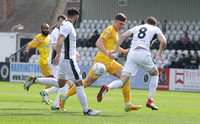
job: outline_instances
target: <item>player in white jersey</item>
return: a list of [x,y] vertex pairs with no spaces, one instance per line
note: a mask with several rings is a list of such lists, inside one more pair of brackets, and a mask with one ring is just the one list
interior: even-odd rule
[[[77,96],[79,101],[82,106],[84,115],[97,115],[101,112],[99,111],[93,111],[93,110],[88,108],[86,96],[84,92],[84,90],[81,73],[76,60],[76,34],[75,30],[73,26],[76,22],[78,18],[79,14],[79,10],[75,8],[69,8],[67,11],[67,20],[62,23],[60,27],[60,31],[59,36],[57,42],[57,54],[54,60],[53,61],[53,65],[58,65],[58,63],[60,67],[59,71],[59,75],[58,82],[60,87],[62,87],[66,84],[69,79],[73,81],[74,82],[76,86]],[[63,46],[63,41],[64,43],[64,49],[65,47],[64,54],[64,59],[62,60],[60,60],[61,54],[61,49]]]
[[[73,86],[73,82],[72,81],[68,81],[66,85],[62,88],[59,88],[58,80],[58,75],[59,65],[55,66],[52,64],[52,60],[55,58],[56,54],[56,45],[59,34],[59,28],[61,24],[66,18],[66,16],[62,14],[58,16],[57,21],[57,26],[52,32],[50,38],[50,48],[49,61],[48,63],[53,74],[55,78],[37,78],[32,75],[29,76],[26,81],[23,88],[28,90],[32,84],[37,83],[39,83],[47,85],[52,85],[56,87],[51,87],[51,88],[40,91],[40,95],[43,97],[43,101],[47,103],[45,104],[49,104],[50,100],[48,98],[49,94],[54,92],[58,92],[56,99],[51,107],[52,110],[59,110],[61,109],[59,105],[60,97],[60,93],[64,93],[70,88]],[[64,58],[64,48],[63,46],[61,56],[61,60],[65,59]],[[76,56],[80,55],[77,52]]]
[[158,52],[157,50],[157,55],[162,62],[162,55],[161,57],[162,52],[166,46],[167,42],[165,37],[160,29],[156,26],[157,22],[157,20],[153,17],[148,17],[145,24],[137,26],[127,31],[121,35],[118,42],[117,43],[115,50],[109,52],[109,57],[110,59],[114,59],[114,54],[117,50],[124,40],[124,39],[129,37],[133,35],[133,38],[131,42],[131,47],[128,54],[127,59],[124,66],[120,80],[116,80],[110,83],[108,86],[104,85],[101,88],[97,96],[97,99],[102,99],[106,92],[107,92],[111,89],[121,88],[122,87],[127,83],[130,78],[132,74],[136,74],[139,67],[142,67],[144,71],[148,72],[151,76],[151,80],[149,86],[149,96],[146,105],[146,107],[152,108],[150,109],[154,110],[158,110],[158,107],[155,106],[153,102],[153,97],[155,93],[158,83],[158,74],[159,74],[158,70],[151,57],[150,48],[151,45],[157,37],[160,42],[160,46]]

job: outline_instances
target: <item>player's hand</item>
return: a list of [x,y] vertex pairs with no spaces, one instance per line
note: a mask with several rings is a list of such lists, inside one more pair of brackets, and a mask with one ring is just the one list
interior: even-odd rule
[[125,54],[128,54],[129,50],[129,48],[125,50]]
[[25,56],[28,52],[28,50],[24,50],[23,53]]
[[114,53],[115,55],[115,51],[111,50],[111,52],[110,50],[108,55],[110,56],[107,56],[111,59],[114,59],[115,57]]
[[76,52],[76,58],[79,58],[80,56],[79,52],[77,50]]
[[54,66],[58,65],[60,60],[60,56],[56,55],[57,56],[53,59],[52,63]]
[[162,56],[160,52],[158,51],[156,55],[159,57],[160,61],[162,61]]

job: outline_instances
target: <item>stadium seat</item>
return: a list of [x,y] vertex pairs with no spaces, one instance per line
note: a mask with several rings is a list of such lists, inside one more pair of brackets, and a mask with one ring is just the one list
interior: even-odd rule
[[192,31],[194,27],[194,25],[189,25],[188,28],[189,31]]
[[89,65],[92,66],[93,65],[93,61],[89,61]]
[[87,22],[87,20],[85,18],[82,22],[86,24]]
[[169,53],[174,54],[175,50],[176,49],[172,49],[172,51],[171,49]]
[[135,25],[134,23],[133,23],[129,25],[129,29],[133,28]]
[[29,63],[34,63],[34,59],[33,58],[29,58]]
[[101,23],[97,23],[96,25],[96,29],[101,29]]
[[176,26],[177,25],[173,24],[170,26],[170,30],[172,31],[175,30]]
[[185,25],[190,25],[190,21],[185,21]]
[[178,25],[178,21],[174,20],[172,23],[172,24],[177,25]]
[[89,62],[87,60],[83,62],[83,65],[87,66],[88,64],[89,66]]
[[106,22],[105,24],[104,22],[101,26],[101,29],[105,29],[107,26]]
[[93,57],[95,57],[97,52],[93,51],[92,51],[90,56]]
[[97,23],[101,24],[105,21],[101,20],[98,20],[100,21]]
[[200,23],[199,25],[195,25],[194,29],[195,31],[199,31],[200,29]]
[[181,35],[180,34],[176,34],[175,37],[175,41],[179,41],[181,39]]
[[96,24],[98,23],[98,20],[93,20],[93,23]]
[[91,29],[95,29],[96,28],[96,24],[95,23],[91,23],[90,27]]
[[178,24],[180,25],[184,25],[184,21],[181,20],[181,22],[180,20]]
[[86,57],[90,57],[90,55],[91,51],[86,51],[85,54]]
[[187,55],[188,51],[189,50],[183,50],[182,53],[185,53],[183,54]]
[[83,65],[83,62],[82,61],[78,61],[78,65]]
[[184,24],[186,25],[182,25],[182,29],[183,31],[187,31],[187,29],[188,25]]
[[181,30],[182,25],[178,24],[177,26],[176,24],[176,29],[177,31]]
[[80,29],[85,28],[85,24],[84,23],[80,23],[79,29],[80,27]]
[[164,52],[166,54],[170,53],[169,52],[169,49],[165,49]]
[[129,20],[127,21],[127,25],[129,25],[133,22],[130,20]]
[[177,33],[181,35],[183,35],[183,31],[181,30],[180,29]]
[[179,56],[180,55],[182,54],[182,50],[177,50]]
[[191,21],[191,25],[195,25],[194,26],[198,23],[195,21]]
[[83,51],[81,51],[79,52],[80,56],[81,57],[85,55],[85,52]]
[[88,23],[92,23],[94,21],[92,20],[91,19],[86,22]]
[[107,24],[111,21],[108,20],[104,20],[104,24]]

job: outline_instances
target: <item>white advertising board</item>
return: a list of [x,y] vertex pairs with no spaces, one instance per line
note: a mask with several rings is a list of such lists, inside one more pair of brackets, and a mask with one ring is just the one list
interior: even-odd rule
[[196,70],[182,69],[170,69],[170,79],[169,90],[182,91],[187,91],[200,92],[200,70]]

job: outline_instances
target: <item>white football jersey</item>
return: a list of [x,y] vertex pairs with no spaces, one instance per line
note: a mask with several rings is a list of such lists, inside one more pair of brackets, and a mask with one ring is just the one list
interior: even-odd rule
[[[59,34],[59,28],[57,27],[55,28],[54,29],[51,34],[50,37],[50,47],[49,60],[48,64],[52,64],[52,61],[55,57],[56,56],[56,52],[53,52],[52,45],[53,43],[57,43],[57,41]],[[61,56],[60,61],[63,60],[64,56],[63,57],[64,51],[64,42],[63,45],[61,52]]]
[[72,23],[70,21],[66,20],[67,21],[63,21],[60,27],[60,30],[59,34],[63,34],[61,35],[65,36],[64,45],[64,59],[76,59],[76,33]]
[[152,45],[154,40],[157,38],[157,34],[159,33],[163,33],[162,32],[158,27],[152,25],[146,24],[142,25],[136,26],[135,27],[129,30],[133,35],[133,38],[131,42],[131,49],[134,49],[138,47],[139,46],[140,46],[149,51],[150,50],[150,46]]

